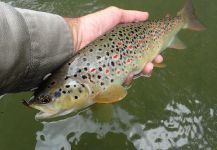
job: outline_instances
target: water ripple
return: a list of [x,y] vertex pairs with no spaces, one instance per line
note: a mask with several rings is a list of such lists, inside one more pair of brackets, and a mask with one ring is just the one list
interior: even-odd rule
[[[104,121],[100,121],[99,117],[98,119],[97,119],[94,111],[90,109],[86,111],[69,118],[63,120],[51,122],[43,122],[45,128],[41,131],[37,132],[37,139],[36,150],[44,150],[52,147],[53,150],[58,150],[64,147],[65,150],[71,149],[72,145],[77,145],[81,139],[81,136],[86,133],[92,133],[96,134],[96,139],[100,140],[105,137],[109,133],[122,134],[126,136],[129,141],[133,144],[136,149],[159,149],[180,148],[188,145],[192,141],[198,140],[202,142],[197,146],[203,149],[207,142],[203,138],[204,134],[204,130],[201,122],[203,118],[200,116],[193,115],[188,107],[180,103],[176,103],[173,101],[166,105],[165,110],[170,114],[165,120],[161,120],[159,124],[155,127],[146,127],[150,124],[153,124],[153,121],[147,119],[146,123],[142,123],[138,121],[135,121],[136,116],[132,115],[124,109],[119,106],[114,106],[112,110],[110,115],[112,115],[111,120]],[[96,113],[103,113],[104,110],[102,110]]]

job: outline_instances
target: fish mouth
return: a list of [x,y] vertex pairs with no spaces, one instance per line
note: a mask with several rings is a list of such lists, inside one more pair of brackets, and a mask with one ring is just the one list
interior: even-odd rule
[[31,107],[31,105],[34,101],[34,98],[36,97],[32,96],[29,100],[25,100],[25,99],[22,100],[22,104],[28,107]]
[[38,110],[40,111],[36,114],[35,119],[38,120],[47,119],[52,118],[58,116],[58,113],[60,112],[53,110],[52,110],[48,108],[45,106],[46,107],[39,106],[36,104],[31,104],[27,107],[30,107]]

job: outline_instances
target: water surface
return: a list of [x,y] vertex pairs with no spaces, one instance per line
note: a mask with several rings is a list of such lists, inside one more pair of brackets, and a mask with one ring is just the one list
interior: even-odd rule
[[[23,93],[6,96],[0,99],[0,150],[28,150],[32,149],[41,150],[67,150],[71,149],[84,150],[90,149],[99,150],[103,149],[107,150],[114,149],[114,150],[137,149],[216,149],[217,145],[217,57],[217,26],[217,1],[198,0],[193,2],[198,16],[206,25],[208,29],[202,32],[183,31],[178,35],[188,47],[186,50],[175,50],[169,49],[163,53],[168,68],[162,69],[155,69],[151,78],[141,78],[136,80],[129,92],[128,96],[122,101],[113,105],[95,105],[84,110],[75,115],[71,115],[60,120],[45,121],[41,122],[35,120],[34,117],[36,110],[26,108],[19,102],[24,98],[29,98],[32,93]],[[3,0],[13,6],[55,13],[65,16],[80,16],[106,7],[112,5],[127,9],[148,10],[152,18],[162,17],[169,13],[174,15],[183,5],[184,1],[180,0],[130,0],[126,1],[122,0],[60,0],[19,0],[15,1]]]

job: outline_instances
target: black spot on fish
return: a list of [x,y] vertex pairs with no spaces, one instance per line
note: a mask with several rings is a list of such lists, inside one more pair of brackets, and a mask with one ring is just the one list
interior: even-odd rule
[[86,66],[84,69],[86,72],[88,70]]
[[102,51],[102,49],[100,48],[97,50]]
[[90,74],[86,74],[88,75],[88,79],[91,79],[91,75]]
[[112,60],[111,64],[114,68],[115,64]]
[[82,75],[83,80],[84,79],[87,79],[87,76],[86,75]]
[[100,56],[96,56],[97,59],[100,59],[102,57]]
[[74,77],[77,77],[77,74],[74,74]]
[[109,56],[109,52],[107,50],[106,55]]
[[91,52],[93,52],[93,49],[88,50]]
[[55,97],[60,97],[61,95],[62,94],[58,91],[57,90],[54,94]]
[[80,85],[83,87],[85,87],[85,85],[83,84]]
[[84,57],[83,60],[84,61],[88,60]]
[[61,87],[59,90],[60,91],[62,91]]
[[68,88],[71,86],[69,85],[64,86],[67,88]]
[[66,94],[66,91],[62,91],[63,94]]
[[99,67],[99,71],[102,71],[102,67]]
[[79,69],[78,71],[80,74],[81,70],[81,69]]
[[100,83],[102,87],[104,84],[103,82]]
[[120,53],[120,61],[122,59],[122,55]]
[[69,77],[67,76],[63,79],[67,80]]
[[112,82],[114,82],[114,79],[109,80]]
[[75,99],[78,99],[78,96],[74,96]]
[[82,91],[79,87],[79,93],[82,93]]
[[96,77],[99,79],[101,79],[101,76],[99,75]]
[[90,66],[90,63],[87,63],[87,66]]
[[68,65],[71,65],[71,63],[68,63]]
[[76,87],[76,85],[73,86]]

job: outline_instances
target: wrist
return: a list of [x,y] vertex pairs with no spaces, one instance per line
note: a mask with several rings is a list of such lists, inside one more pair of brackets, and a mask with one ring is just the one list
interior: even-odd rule
[[80,48],[81,42],[81,32],[79,31],[82,31],[78,28],[80,28],[79,23],[79,18],[68,18],[64,17],[64,19],[68,25],[72,36],[73,50],[74,53],[77,53]]

